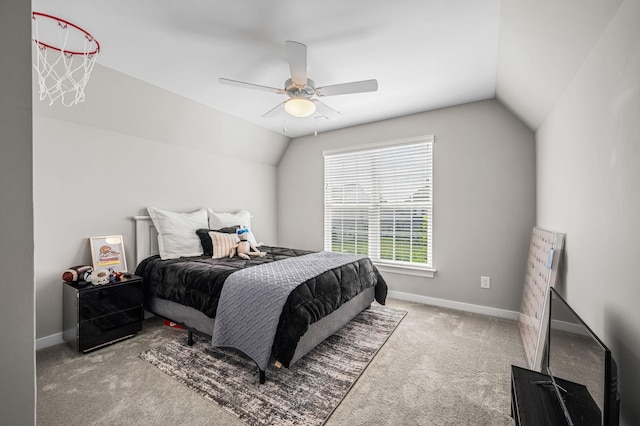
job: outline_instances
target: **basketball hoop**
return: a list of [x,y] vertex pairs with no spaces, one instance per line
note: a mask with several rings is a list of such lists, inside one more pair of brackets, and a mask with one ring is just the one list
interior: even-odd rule
[[75,24],[54,16],[38,12],[32,12],[33,24],[32,28],[36,54],[36,62],[33,66],[38,74],[39,94],[40,100],[49,99],[49,106],[59,99],[64,106],[71,106],[85,100],[84,90],[94,66],[100,47],[98,41],[89,33]]

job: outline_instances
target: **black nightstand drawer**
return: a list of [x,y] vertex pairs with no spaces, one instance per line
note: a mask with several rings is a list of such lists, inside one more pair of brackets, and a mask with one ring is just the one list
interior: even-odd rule
[[79,351],[85,351],[120,338],[135,334],[142,329],[143,307],[137,307],[132,309],[127,310],[81,322],[79,324],[78,333],[80,342]]
[[115,285],[102,287],[98,286],[79,293],[79,302],[78,309],[79,316],[78,321],[83,321],[108,315],[114,312],[121,311],[137,307],[142,306],[143,302],[143,295],[142,280],[122,285]]

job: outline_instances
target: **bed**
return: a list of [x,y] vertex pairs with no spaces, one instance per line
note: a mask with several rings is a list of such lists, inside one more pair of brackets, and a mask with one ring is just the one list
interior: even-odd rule
[[[227,256],[214,259],[207,254],[167,259],[159,257],[158,232],[150,216],[135,216],[136,234],[136,274],[144,278],[146,311],[186,327],[189,341],[192,345],[194,332],[211,338],[214,346],[232,347],[243,352],[257,363],[260,383],[265,383],[267,366],[289,367],[375,301],[385,304],[387,284],[367,257],[266,246],[258,247],[266,255],[262,257],[252,256],[250,260]],[[271,299],[285,300],[273,304]],[[290,288],[286,291],[280,290],[283,285]],[[235,330],[230,324],[236,322]]]

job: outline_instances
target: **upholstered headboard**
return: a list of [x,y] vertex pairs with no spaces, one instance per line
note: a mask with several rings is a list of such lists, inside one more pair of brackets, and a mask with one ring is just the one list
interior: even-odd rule
[[157,236],[158,234],[154,226],[150,216],[134,216],[133,219],[135,220],[136,240],[135,263],[137,266],[141,261],[150,256],[159,253]]

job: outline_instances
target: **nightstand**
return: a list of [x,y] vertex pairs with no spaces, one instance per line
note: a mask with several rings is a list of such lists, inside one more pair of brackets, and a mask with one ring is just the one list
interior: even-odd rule
[[134,275],[119,282],[97,285],[81,282],[65,282],[63,290],[63,339],[75,350],[79,352],[88,352],[133,336],[142,329],[142,322],[144,318],[143,301],[143,283],[142,278]]

